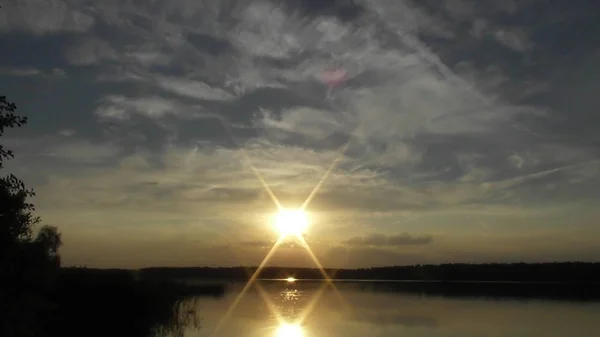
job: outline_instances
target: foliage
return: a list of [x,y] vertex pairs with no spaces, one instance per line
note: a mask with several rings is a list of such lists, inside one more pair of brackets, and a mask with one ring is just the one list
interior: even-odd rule
[[[59,249],[62,244],[61,236],[56,227],[45,225],[37,228],[41,223],[40,217],[34,216],[35,206],[27,200],[35,195],[33,190],[27,189],[23,181],[12,174],[0,177],[0,336],[67,336],[84,334],[90,336],[125,335],[129,336],[168,335],[181,335],[186,327],[198,327],[199,322],[195,312],[195,302],[187,297],[203,294],[189,287],[171,283],[139,282],[129,273],[115,272],[99,273],[86,269],[60,269]],[[0,138],[7,129],[20,127],[26,124],[28,118],[15,115],[16,105],[2,96],[0,100]],[[0,170],[4,169],[4,161],[14,158],[14,153],[0,144]]]
[[137,278],[134,271],[122,270],[104,270],[84,268],[63,268],[52,296],[58,307],[48,328],[48,336],[78,336],[84,333],[87,337],[120,336],[143,337],[182,336],[185,329],[200,329],[201,321],[197,314],[198,296],[213,296],[222,295],[222,291],[216,294],[211,289],[174,282],[159,282]]
[[[42,326],[44,318],[52,307],[46,296],[57,277],[60,265],[58,250],[62,243],[61,236],[56,227],[44,226],[40,228],[36,237],[33,236],[34,231],[41,221],[39,217],[33,215],[35,207],[27,199],[34,196],[33,190],[26,189],[24,182],[12,174],[0,177],[0,276],[0,302],[2,307],[0,319],[0,336],[24,336],[35,335]],[[1,95],[0,100],[0,138],[8,128],[22,127],[28,119],[15,114],[16,106]],[[13,152],[0,144],[0,169],[4,168],[4,161],[15,157]]]

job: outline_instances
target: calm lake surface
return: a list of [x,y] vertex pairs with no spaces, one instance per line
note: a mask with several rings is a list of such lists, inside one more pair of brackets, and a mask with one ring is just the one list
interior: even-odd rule
[[331,336],[363,337],[368,336],[425,336],[429,337],[510,336],[528,337],[537,336],[551,337],[556,336],[600,336],[600,303],[551,300],[532,300],[446,297],[448,296],[400,292],[389,286],[367,283],[335,282],[336,290],[321,282],[311,282],[259,281],[257,287],[250,288],[217,331],[213,334],[219,323],[238,296],[244,284],[230,284],[227,294],[221,298],[197,298],[198,313],[202,318],[202,327],[198,330],[187,329],[185,336],[224,336],[320,337]]

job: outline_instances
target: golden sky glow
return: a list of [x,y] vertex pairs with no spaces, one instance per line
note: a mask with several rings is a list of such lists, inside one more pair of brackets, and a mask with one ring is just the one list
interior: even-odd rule
[[[2,145],[16,153],[1,172],[15,174],[36,192],[36,214],[63,233],[62,263],[105,268],[137,268],[155,266],[257,266],[282,232],[293,238],[301,222],[274,231],[271,216],[283,208],[306,210],[310,224],[303,236],[324,266],[353,268],[388,265],[465,262],[597,260],[597,242],[600,235],[600,163],[598,159],[597,78],[584,75],[599,73],[596,34],[562,30],[566,37],[557,41],[540,38],[555,35],[557,27],[547,12],[533,31],[525,20],[530,4],[510,10],[516,22],[508,24],[499,12],[480,11],[476,1],[459,11],[442,5],[434,16],[424,2],[358,1],[354,17],[338,17],[337,2],[252,0],[210,1],[156,0],[151,6],[123,7],[119,3],[91,2],[84,12],[76,2],[58,0],[61,5],[39,10],[35,0],[23,0],[2,6],[12,19],[1,27],[0,42],[13,46],[0,65],[2,91],[31,123],[2,135]],[[283,242],[270,264],[311,267],[314,261],[301,246]],[[566,26],[588,20],[590,11],[573,5]],[[331,72],[344,75],[335,84],[322,78]],[[570,41],[578,41],[577,52],[564,55]],[[139,18],[157,23],[147,27]]]

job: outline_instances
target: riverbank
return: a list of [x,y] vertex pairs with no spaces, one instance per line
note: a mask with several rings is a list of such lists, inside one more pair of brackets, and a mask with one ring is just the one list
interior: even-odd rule
[[77,335],[94,336],[120,335],[127,336],[148,336],[153,334],[162,335],[182,329],[184,325],[199,327],[201,321],[193,301],[194,297],[221,297],[225,291],[225,286],[221,284],[211,284],[193,285],[169,281],[157,281],[138,277],[133,272],[125,270],[102,270],[82,268],[63,268],[49,297],[49,304],[52,308],[51,315],[47,318],[47,336],[73,336]]

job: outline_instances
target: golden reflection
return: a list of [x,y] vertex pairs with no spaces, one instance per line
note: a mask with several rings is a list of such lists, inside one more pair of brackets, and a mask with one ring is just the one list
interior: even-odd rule
[[280,292],[280,297],[282,297],[283,301],[297,301],[300,297],[302,295],[299,291],[294,289],[295,290],[287,290]]
[[[250,288],[254,285],[257,278],[261,271],[269,261],[272,256],[276,251],[278,247],[283,241],[286,238],[280,237],[275,243],[256,270],[254,272],[239,294],[236,297],[233,302],[228,308],[224,315],[218,322],[211,336],[212,337],[217,335],[220,329],[235,309],[243,297]],[[265,296],[261,294],[262,297],[265,298]],[[274,314],[278,314],[275,311]]]
[[304,337],[304,332],[301,326],[296,324],[282,323],[277,329],[275,335],[275,337]]
[[[220,119],[221,123],[254,174],[277,208],[278,212],[275,216],[275,226],[279,232],[280,236],[238,295],[219,321],[210,336],[215,337],[246,293],[255,284],[260,295],[266,302],[269,309],[280,322],[276,337],[303,337],[304,333],[300,325],[282,323],[282,318],[275,306],[268,298],[264,290],[256,282],[261,271],[269,261],[282,242],[289,236],[295,236],[310,256],[324,278],[325,286],[329,285],[335,292],[341,301],[343,306],[347,306],[331,279],[325,271],[322,265],[310,248],[303,235],[309,223],[305,210],[343,157],[349,145],[350,141],[340,148],[337,156],[299,209],[294,210],[284,209],[279,201],[265,180],[250,159],[235,137],[230,127],[224,120]],[[299,320],[300,324],[304,322],[313,310],[325,287],[321,287]],[[289,276],[286,281],[291,283],[297,280]]]

